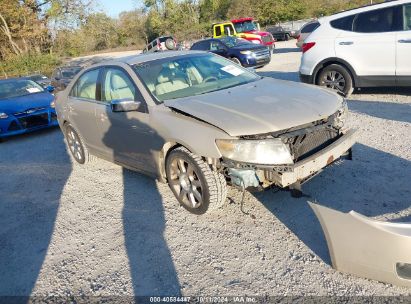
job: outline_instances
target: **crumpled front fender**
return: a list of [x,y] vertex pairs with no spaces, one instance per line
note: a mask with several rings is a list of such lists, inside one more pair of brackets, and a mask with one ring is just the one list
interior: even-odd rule
[[326,238],[333,266],[336,270],[379,281],[407,287],[411,287],[411,223],[394,223],[372,220],[354,211],[348,213],[344,213],[316,204],[309,202],[310,205],[320,222]]

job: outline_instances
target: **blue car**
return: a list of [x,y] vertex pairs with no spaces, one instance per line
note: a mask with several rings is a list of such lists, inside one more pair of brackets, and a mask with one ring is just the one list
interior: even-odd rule
[[271,62],[271,53],[268,47],[259,44],[255,44],[243,39],[229,36],[225,38],[200,40],[192,45],[191,50],[208,51],[227,58],[240,65],[247,67],[260,68]]
[[55,110],[54,97],[50,92],[54,89],[51,87],[44,89],[34,81],[22,78],[12,79],[0,80],[0,140],[6,137],[34,131],[58,125],[57,118]]

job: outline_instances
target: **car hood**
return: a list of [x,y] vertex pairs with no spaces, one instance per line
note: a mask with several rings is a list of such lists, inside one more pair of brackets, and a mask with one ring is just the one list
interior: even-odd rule
[[4,112],[8,114],[11,114],[20,112],[35,108],[49,107],[51,102],[55,98],[50,93],[46,92],[40,92],[42,93],[37,93],[16,97],[5,99],[0,100],[0,112]]
[[262,79],[245,85],[201,95],[165,101],[165,105],[190,115],[217,127],[223,130],[231,136],[255,135],[279,131],[298,126],[325,118],[336,112],[341,106],[343,99],[338,95],[330,91],[309,85],[269,78]]
[[263,37],[271,35],[270,34],[269,32],[261,31],[253,30],[251,31],[245,31],[244,33],[252,34],[257,35],[259,35]]

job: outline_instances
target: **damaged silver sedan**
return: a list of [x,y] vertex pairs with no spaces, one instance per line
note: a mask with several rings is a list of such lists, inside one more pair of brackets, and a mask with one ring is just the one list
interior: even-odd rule
[[160,181],[167,182],[181,205],[191,212],[200,214],[224,204],[227,193],[227,183],[241,188],[262,190],[273,185],[281,188],[299,189],[300,184],[343,156],[349,155],[351,146],[355,143],[354,132],[345,126],[347,106],[342,97],[326,90],[307,85],[261,77],[219,56],[201,52],[169,52],[130,57],[95,65],[84,70],[74,79],[68,88],[57,96],[56,106],[59,124],[65,135],[69,149],[77,162],[83,164],[95,155],[128,168],[157,177]]

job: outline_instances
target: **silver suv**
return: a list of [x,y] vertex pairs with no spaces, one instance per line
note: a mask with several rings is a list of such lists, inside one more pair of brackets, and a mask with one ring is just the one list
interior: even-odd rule
[[84,70],[73,81],[66,90],[58,94],[56,104],[59,124],[65,135],[69,149],[77,162],[83,164],[95,155],[128,168],[157,177],[160,181],[167,182],[181,205],[191,212],[201,214],[212,208],[217,208],[225,202],[227,191],[227,182],[242,189],[262,189],[272,186],[298,188],[301,183],[345,154],[354,143],[354,132],[345,127],[347,108],[343,98],[328,90],[297,83],[264,78],[222,57],[210,53],[180,51],[135,56],[95,65]]

